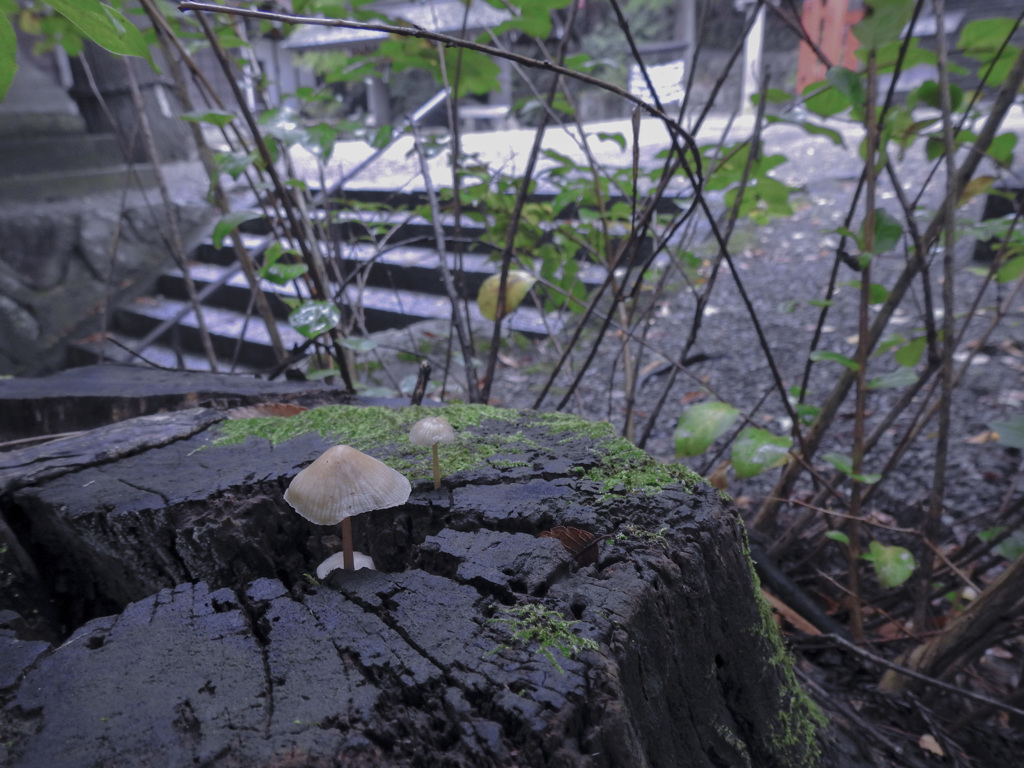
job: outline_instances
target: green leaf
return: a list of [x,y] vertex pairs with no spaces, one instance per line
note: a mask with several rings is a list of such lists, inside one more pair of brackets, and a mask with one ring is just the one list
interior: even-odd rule
[[997,270],[995,278],[998,283],[1012,282],[1018,279],[1024,271],[1024,256],[1018,256],[1009,260]]
[[519,10],[520,15],[510,20],[504,22],[494,29],[494,34],[499,35],[508,30],[520,30],[529,36],[536,37],[542,40],[549,36],[552,28],[552,11],[564,8],[566,4],[565,0],[519,0],[508,5],[491,2],[494,6],[502,9],[511,8]]
[[341,311],[333,302],[321,301],[305,301],[289,315],[289,323],[295,330],[310,339],[315,338],[335,327],[341,321]]
[[850,542],[849,536],[842,531],[834,530],[830,530],[824,533],[825,537],[829,539],[848,546]]
[[1012,416],[1009,420],[1002,422],[992,422],[987,425],[990,429],[997,433],[999,438],[1000,443],[1008,447],[1020,450],[1024,450],[1024,416]]
[[[914,37],[910,42],[902,58],[902,69],[905,71],[920,64],[926,64],[934,67],[937,63],[937,56],[934,50],[921,47],[921,38]],[[900,60],[900,55],[903,44],[903,40],[894,40],[877,49],[876,54],[877,69],[879,73],[895,71],[896,62]],[[860,61],[866,63],[868,48],[858,48],[855,54]],[[967,74],[968,70],[949,61],[950,73],[955,71],[959,74]]]
[[673,435],[677,457],[694,456],[702,453],[734,424],[739,414],[739,410],[728,404],[716,401],[693,405],[680,418]]
[[0,14],[0,101],[2,101],[13,80],[18,67],[16,60],[17,41],[15,32],[9,21],[5,15]]
[[892,545],[884,545],[877,541],[871,540],[868,553],[862,554],[862,558],[872,563],[880,583],[887,588],[897,587],[905,582],[913,573],[916,568],[916,563],[911,552],[903,547]]
[[899,365],[910,368],[916,365],[920,360],[926,345],[926,337],[917,337],[895,351],[894,358]]
[[[939,85],[933,81],[927,81],[907,96],[908,106],[912,108],[921,102],[935,109],[941,109],[941,94]],[[950,85],[950,103],[953,111],[958,110],[963,101],[963,90],[955,84]]]
[[299,123],[299,119],[295,111],[290,108],[279,108],[265,111],[259,118],[258,123],[262,128],[265,136],[274,138],[289,147],[309,142],[308,135],[303,127]]
[[[883,286],[872,282],[869,286],[869,291],[868,304],[875,305],[883,303],[889,296],[889,291]],[[838,284],[842,286],[860,289],[863,281],[855,280],[853,281],[846,281]]]
[[804,90],[804,94],[811,93],[805,100],[805,108],[823,117],[830,117],[852,107],[849,99],[837,89],[831,86],[822,87],[823,83],[819,82],[810,85]]
[[217,152],[214,157],[214,164],[219,172],[228,174],[235,180],[239,179],[242,174],[256,163],[257,159],[257,155],[253,153],[248,154],[228,152]]
[[390,144],[393,136],[393,126],[390,124],[384,124],[369,135],[369,144],[376,149],[384,149]]
[[456,72],[457,60],[461,57],[461,66],[455,95],[460,98],[469,94],[484,95],[498,91],[500,87],[500,67],[491,57],[479,52],[465,49],[445,48],[445,57],[447,70],[450,74]]
[[214,228],[212,237],[214,246],[218,248],[222,247],[224,238],[240,225],[245,222],[261,218],[262,214],[256,211],[248,210],[231,211],[221,218],[216,224]]
[[612,141],[620,146],[620,148],[624,150],[627,144],[625,136],[619,132],[598,132],[597,137],[603,141]]
[[1007,17],[997,17],[985,19],[976,19],[965,24],[960,36],[956,47],[965,54],[977,60],[987,63],[994,58],[1005,40],[1015,27],[1015,20]]
[[[769,88],[765,93],[766,102],[778,104],[788,102],[794,97],[785,91],[775,88]],[[757,105],[760,101],[761,94],[756,93],[751,96],[752,104]]]
[[987,154],[995,160],[999,164],[1007,167],[1011,165],[1013,160],[1013,151],[1017,142],[1017,136],[1013,133],[1005,133],[994,138],[990,144]]
[[862,81],[858,74],[844,67],[834,66],[829,68],[826,74],[827,81],[843,94],[853,107],[863,108],[865,101],[865,93]]
[[356,352],[363,353],[369,352],[377,348],[378,343],[372,339],[361,337],[349,337],[344,339],[340,342],[341,346]]
[[843,136],[836,130],[815,124],[808,121],[792,120],[770,116],[766,116],[766,122],[776,122],[787,123],[801,128],[810,135],[826,137],[831,140],[834,145],[839,146],[845,146],[845,142]]
[[853,472],[852,459],[842,454],[834,453],[826,453],[821,458],[825,461],[850,478],[859,482],[869,485],[875,484],[881,479],[881,475],[873,473],[855,474]]
[[874,352],[874,356],[878,356],[892,348],[901,346],[907,343],[906,337],[899,333],[895,333],[881,342],[876,348]]
[[115,54],[136,56],[146,59],[155,71],[159,71],[152,60],[149,49],[141,32],[117,10],[96,0],[47,0],[48,4],[78,28],[84,35],[103,48]]
[[828,351],[819,350],[815,350],[809,356],[812,361],[829,361],[838,362],[852,371],[858,371],[860,366],[857,362],[842,354]]
[[889,373],[871,379],[867,386],[871,389],[899,388],[912,385],[916,383],[918,379],[912,368],[906,367],[900,367]]
[[976,535],[982,543],[987,543],[997,537],[1006,529],[1005,526],[995,526],[995,527],[983,530],[976,533]]
[[225,127],[235,118],[235,114],[225,111],[216,110],[206,111],[197,110],[181,114],[180,119],[190,122],[207,123],[220,127]]
[[903,232],[901,223],[885,210],[878,207],[875,211],[874,226],[874,246],[871,253],[882,253],[892,250],[899,242]]
[[1024,531],[1020,530],[1015,530],[1005,539],[995,547],[995,551],[1001,556],[1011,561],[1015,561],[1024,554]]
[[306,128],[308,139],[303,145],[325,162],[329,159],[332,154],[339,132],[337,128],[327,123],[321,122]]
[[914,0],[866,0],[865,14],[861,21],[854,25],[852,29],[854,35],[864,48],[880,48],[887,44],[900,39],[902,30],[912,17],[915,4]]
[[777,436],[766,430],[760,428],[748,427],[741,431],[732,447],[732,462],[737,479],[749,478],[775,467],[785,464],[789,458],[789,452],[792,446],[792,439],[787,436]]
[[794,407],[795,411],[799,417],[801,422],[805,424],[811,424],[820,412],[820,408],[821,407],[805,403],[797,403]]
[[260,276],[278,285],[284,285],[307,273],[309,270],[308,266],[304,264],[286,264],[277,263],[264,267],[259,271]]
[[336,367],[332,367],[328,368],[308,371],[305,378],[309,381],[320,381],[329,378],[329,377],[340,376],[340,369]]

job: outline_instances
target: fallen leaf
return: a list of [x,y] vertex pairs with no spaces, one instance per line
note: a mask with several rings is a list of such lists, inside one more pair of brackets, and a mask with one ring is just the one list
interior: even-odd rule
[[579,565],[584,566],[595,563],[597,559],[597,549],[598,537],[588,531],[568,526],[557,526],[547,531],[543,531],[538,534],[539,537],[557,539],[574,557]]
[[918,740],[918,744],[921,748],[943,758],[945,754],[935,737],[930,734],[923,734]]
[[706,391],[692,391],[685,394],[680,398],[680,404],[686,405],[704,399],[708,396]]
[[762,588],[762,593],[765,599],[776,613],[796,629],[808,635],[816,636],[821,634],[821,631],[793,609],[783,602]]
[[999,434],[992,430],[986,430],[982,432],[965,439],[966,444],[978,445],[993,442],[997,442],[999,439]]
[[710,485],[718,490],[723,491],[727,490],[728,486],[728,477],[727,473],[728,469],[731,465],[731,460],[725,460],[716,467],[707,478]]

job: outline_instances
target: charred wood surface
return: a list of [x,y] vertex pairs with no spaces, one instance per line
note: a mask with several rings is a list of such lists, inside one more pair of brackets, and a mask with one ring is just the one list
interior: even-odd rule
[[[504,438],[502,451],[478,456],[478,465],[449,475],[435,492],[425,458],[397,436],[371,453],[388,462],[420,461],[424,467],[407,505],[355,518],[356,548],[373,556],[379,571],[332,572],[321,584],[307,576],[338,547],[336,532],[300,519],[281,498],[291,478],[334,442],[312,432],[275,445],[255,436],[236,446],[215,445],[217,420],[196,410],[178,415],[184,434],[51,477],[35,473],[10,482],[1,502],[7,534],[24,561],[0,609],[0,763],[14,767],[223,766],[742,766],[855,765],[815,718],[813,706],[797,687],[774,626],[758,597],[741,521],[708,485],[671,484],[648,494],[601,482],[614,441],[526,412],[465,427],[463,440]],[[597,644],[574,655],[511,633],[508,609],[533,604],[572,622],[564,631]],[[599,536],[595,562],[582,565],[560,540],[537,535],[563,525]],[[9,571],[11,548],[0,562]]]

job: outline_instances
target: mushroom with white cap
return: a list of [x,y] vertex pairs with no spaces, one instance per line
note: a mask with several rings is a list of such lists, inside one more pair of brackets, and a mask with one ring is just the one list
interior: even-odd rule
[[440,472],[438,448],[438,444],[442,443],[449,444],[455,442],[455,434],[452,425],[442,417],[426,417],[416,422],[412,427],[409,434],[410,441],[413,445],[422,446],[430,445],[432,448],[434,489],[440,489]]
[[[344,569],[344,552],[339,553],[335,553],[327,558],[317,567],[316,574],[317,579],[322,580],[327,577],[332,570]],[[354,570],[365,569],[376,570],[374,563],[371,557],[361,552],[356,551],[352,553],[354,558]]]
[[339,445],[331,448],[294,477],[284,495],[285,500],[302,516],[311,522],[323,525],[341,524],[344,560],[346,570],[354,570],[351,518],[365,512],[398,506],[406,502],[411,494],[411,485],[405,476],[378,460],[346,445]]

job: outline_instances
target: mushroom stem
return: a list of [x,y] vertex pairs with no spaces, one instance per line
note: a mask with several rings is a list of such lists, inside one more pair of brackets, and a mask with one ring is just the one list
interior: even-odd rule
[[344,566],[344,570],[354,570],[354,554],[352,526],[351,517],[346,517],[341,522],[341,531],[343,548]]
[[441,475],[440,474],[439,458],[438,443],[432,443],[433,471],[433,477],[435,490],[440,488]]

